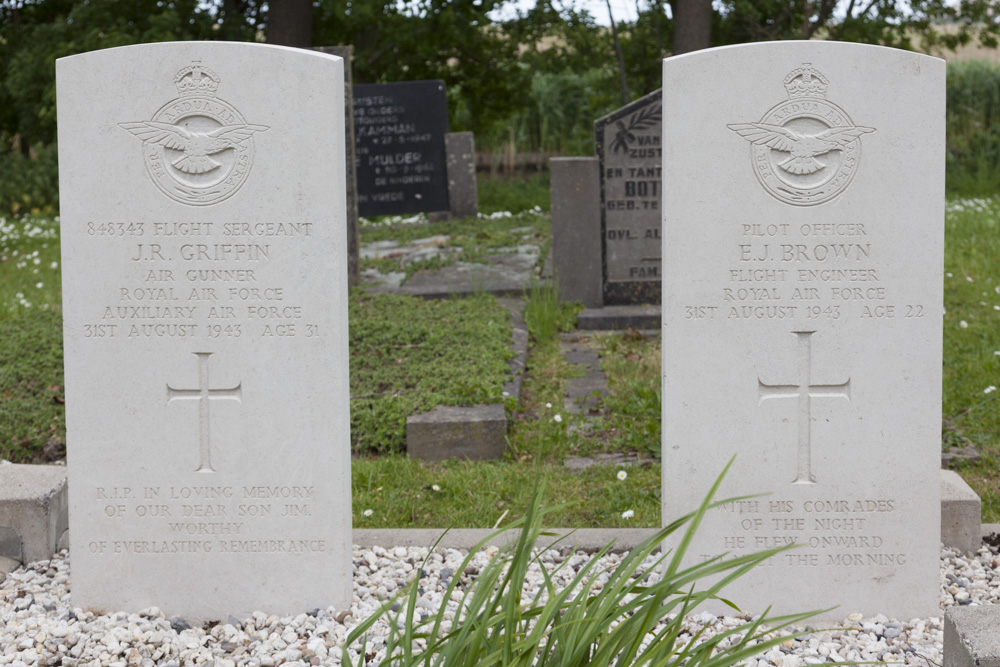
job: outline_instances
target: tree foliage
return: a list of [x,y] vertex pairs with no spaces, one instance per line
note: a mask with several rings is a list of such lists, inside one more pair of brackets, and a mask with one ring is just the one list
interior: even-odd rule
[[[12,150],[27,159],[55,142],[55,59],[92,50],[148,42],[175,40],[293,41],[303,46],[354,45],[354,80],[363,83],[439,78],[447,83],[452,128],[477,132],[479,146],[514,144],[520,150],[582,151],[590,141],[592,120],[620,104],[621,83],[611,33],[566,0],[543,0],[503,22],[491,18],[513,0],[302,0],[290,4],[257,0],[0,0],[0,151]],[[1000,33],[1000,0],[792,0],[716,0],[713,5],[710,45],[785,39],[833,39],[939,52],[977,41],[995,47]],[[618,24],[627,85],[633,99],[660,86],[660,62],[690,28],[681,1],[702,7],[706,0],[646,0],[636,4],[637,19]]]

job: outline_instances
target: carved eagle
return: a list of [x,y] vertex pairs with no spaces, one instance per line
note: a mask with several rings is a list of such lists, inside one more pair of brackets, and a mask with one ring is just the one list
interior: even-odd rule
[[170,149],[183,151],[184,155],[171,163],[179,170],[188,174],[204,174],[217,168],[222,165],[208,156],[236,146],[250,138],[256,132],[267,131],[267,126],[246,124],[222,126],[209,132],[196,132],[172,124],[154,121],[119,123],[120,127],[127,130],[146,143],[158,144]]
[[762,145],[778,151],[791,153],[791,157],[777,165],[789,173],[800,175],[814,173],[826,167],[815,157],[835,150],[841,150],[863,134],[873,132],[875,128],[847,126],[834,127],[815,135],[803,135],[781,126],[762,123],[740,123],[726,126],[755,145]]

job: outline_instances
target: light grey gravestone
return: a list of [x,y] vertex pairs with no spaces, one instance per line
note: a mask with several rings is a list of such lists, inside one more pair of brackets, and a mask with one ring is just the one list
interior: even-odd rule
[[690,551],[692,562],[727,552],[736,555],[789,543],[800,545],[736,581],[724,596],[758,613],[771,603],[777,613],[838,606],[825,617],[839,619],[852,612],[907,618],[938,614],[944,168],[944,61],[888,48],[828,42],[782,42],[713,49],[664,61],[663,516],[676,517],[694,508],[733,455],[737,456],[720,495],[770,494],[712,510]]
[[600,162],[601,224],[603,287],[602,305],[656,304],[660,302],[661,278],[660,236],[661,214],[661,92],[655,91],[595,121],[595,152]]
[[283,47],[215,42],[135,45],[74,56],[57,61],[67,426],[74,606],[111,611],[156,607],[193,622],[259,611],[286,615],[329,605],[344,609],[351,601],[351,531],[343,73],[341,58]]

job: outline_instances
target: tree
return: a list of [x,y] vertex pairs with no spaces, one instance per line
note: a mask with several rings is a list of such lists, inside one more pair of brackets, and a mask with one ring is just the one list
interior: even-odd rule
[[697,50],[708,48],[712,45],[712,23],[713,19],[712,0],[674,0],[672,7],[674,18],[673,55],[678,55]]
[[301,48],[312,48],[313,26],[313,5],[312,0],[281,0],[277,2],[273,1],[268,4],[268,13],[266,33],[268,43]]
[[846,5],[839,0],[720,0],[717,24],[713,39],[716,44],[729,44],[755,41],[816,38],[876,44],[906,49],[952,49],[976,40],[989,47],[997,47],[1000,25],[997,21],[1000,4],[997,0],[962,0],[956,4],[949,4],[948,0],[848,0]]
[[27,0],[0,3],[0,140],[16,143],[22,152],[36,144],[49,144],[55,141],[56,131],[55,59],[98,49],[149,42],[218,38],[214,19],[199,0],[174,0],[168,3],[157,0],[91,0],[85,3],[66,0]]
[[441,78],[447,85],[449,106],[453,127],[457,118],[461,121],[456,129],[466,129],[481,133],[489,131],[522,104],[529,78],[518,62],[518,45],[510,40],[493,23],[487,15],[503,4],[504,0],[412,0],[405,4],[392,0],[324,0],[316,7],[314,33],[316,45],[352,44],[354,48],[353,68],[356,83],[369,83]]

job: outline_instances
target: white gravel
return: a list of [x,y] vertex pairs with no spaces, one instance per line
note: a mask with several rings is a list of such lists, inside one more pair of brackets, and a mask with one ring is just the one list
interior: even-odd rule
[[[168,619],[156,608],[130,614],[99,615],[71,606],[70,558],[64,551],[51,560],[35,562],[13,572],[0,582],[0,664],[18,667],[50,665],[99,665],[106,666],[197,665],[224,667],[239,665],[340,665],[341,647],[350,630],[416,577],[430,550],[424,548],[354,549],[354,602],[349,610],[326,608],[283,618],[258,612],[245,619],[233,618],[209,628],[191,628],[179,619]],[[832,661],[886,660],[931,667],[942,664],[943,608],[953,604],[995,604],[1000,600],[1000,557],[985,546],[973,558],[944,549],[941,556],[941,616],[927,619],[890,619],[880,615],[867,619],[856,613],[845,618],[838,629],[815,631],[749,661],[748,667],[798,667]],[[420,584],[422,593],[417,604],[419,613],[433,613],[442,606],[445,588],[467,554],[465,550],[441,549],[429,555]],[[380,620],[369,633],[367,648],[372,665],[382,659],[391,616]],[[692,635],[705,623],[718,630],[743,623],[744,619],[696,613],[686,620]],[[568,558],[564,582],[589,555],[548,550],[542,559],[548,569]],[[462,582],[472,580],[498,551],[494,546],[476,554],[470,568],[457,574]],[[536,565],[526,578],[525,591],[531,593],[542,579]],[[607,555],[598,570],[617,564],[621,555]],[[457,591],[448,602],[450,612],[456,607]],[[358,645],[349,652],[356,662]]]

